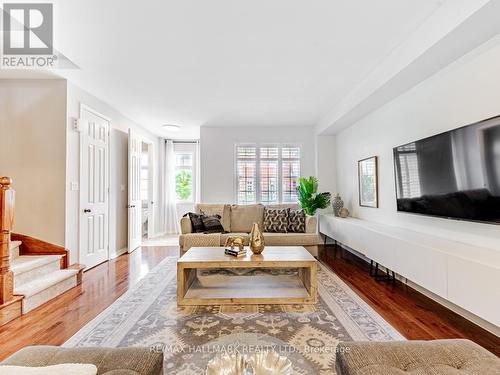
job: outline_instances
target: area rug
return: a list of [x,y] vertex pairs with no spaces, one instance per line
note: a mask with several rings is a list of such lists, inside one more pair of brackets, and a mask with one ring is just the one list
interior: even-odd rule
[[207,363],[217,354],[239,352],[243,354],[262,350],[274,350],[292,360],[294,374],[335,374],[334,366],[337,342],[342,341],[382,341],[405,340],[402,336],[385,321],[326,266],[320,263],[318,275],[319,302],[315,305],[204,306],[176,307],[176,257],[169,257],[164,260],[133,287],[65,343],[65,347],[149,347],[153,350],[160,350],[164,352],[166,374],[199,375],[205,374]]

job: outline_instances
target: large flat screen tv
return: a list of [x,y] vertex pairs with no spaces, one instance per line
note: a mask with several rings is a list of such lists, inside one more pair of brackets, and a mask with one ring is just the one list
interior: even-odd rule
[[500,116],[393,148],[398,211],[457,219],[500,224]]

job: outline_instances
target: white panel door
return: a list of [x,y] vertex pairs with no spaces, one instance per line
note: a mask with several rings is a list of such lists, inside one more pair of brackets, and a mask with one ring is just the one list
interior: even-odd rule
[[93,267],[109,259],[109,228],[108,224],[109,218],[109,181],[108,177],[109,139],[109,121],[86,109],[82,109],[81,114],[82,127],[80,137],[81,144],[80,179],[80,260],[87,268]]
[[131,252],[138,248],[141,244],[142,235],[141,226],[142,221],[141,192],[140,186],[141,184],[141,164],[142,142],[141,138],[131,129],[129,129],[128,150],[128,251]]

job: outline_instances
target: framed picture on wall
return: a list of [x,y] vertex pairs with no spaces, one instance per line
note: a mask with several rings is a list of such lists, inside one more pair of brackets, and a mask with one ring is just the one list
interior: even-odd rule
[[359,192],[359,205],[363,207],[369,207],[378,208],[378,159],[377,155],[372,157],[368,158],[358,161]]

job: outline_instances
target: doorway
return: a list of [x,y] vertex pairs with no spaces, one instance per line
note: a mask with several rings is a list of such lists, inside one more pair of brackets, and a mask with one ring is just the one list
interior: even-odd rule
[[154,183],[155,179],[154,170],[154,150],[153,143],[145,139],[134,130],[129,128],[128,151],[128,251],[129,253],[141,246],[145,238],[149,238],[154,236],[154,211],[155,203],[153,199],[154,195]]
[[142,212],[141,219],[141,236],[143,241],[151,238],[154,234],[154,219],[153,180],[153,144],[143,141],[142,140],[141,155],[141,180],[140,184],[141,188],[141,206]]
[[87,269],[95,266],[109,259],[109,138],[110,120],[87,107],[81,105],[80,112],[80,118],[82,125],[82,130],[80,134],[80,220],[79,241],[79,262],[85,264]]

